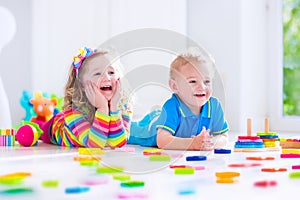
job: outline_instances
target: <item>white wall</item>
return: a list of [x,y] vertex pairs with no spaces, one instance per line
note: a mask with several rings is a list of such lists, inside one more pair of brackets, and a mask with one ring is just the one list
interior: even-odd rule
[[[79,0],[33,0],[29,1],[7,0],[0,1],[13,7],[16,15],[24,15],[18,29],[22,30],[20,41],[15,40],[9,45],[10,53],[0,55],[6,59],[5,63],[9,64],[8,59],[17,68],[25,79],[18,78],[14,81],[7,77],[17,76],[13,69],[6,69],[0,71],[4,83],[8,90],[8,95],[11,103],[13,120],[15,123],[20,120],[23,110],[18,105],[18,101],[22,89],[40,90],[58,94],[62,94],[66,79],[67,73],[72,57],[77,51],[78,47],[85,45],[94,46],[101,44],[112,37],[125,32],[140,28],[160,28],[172,30],[185,35],[202,45],[212,54],[216,61],[220,76],[215,89],[216,95],[220,95],[232,131],[245,132],[246,118],[253,118],[254,130],[263,130],[263,119],[268,113],[267,106],[268,92],[267,77],[266,44],[267,25],[266,14],[266,0],[191,0],[187,1],[181,0],[152,1],[126,0],[86,0],[84,4]],[[132,66],[155,64],[166,66],[173,55],[169,53],[157,58],[157,52],[145,52],[127,55],[123,58],[129,73]],[[147,96],[148,85],[144,87],[136,97],[145,104],[138,107],[138,117],[149,109],[149,105],[153,101],[155,105],[168,96],[152,97]],[[18,41],[17,49],[23,49],[22,53],[18,52],[19,59],[10,59]],[[18,91],[13,90],[11,84],[18,84]],[[159,86],[166,93],[170,92]],[[21,9],[20,2],[24,4]],[[219,90],[224,87],[224,92]]]
[[[163,1],[157,0],[146,1],[134,0],[127,1],[117,0],[110,1],[108,0],[88,0],[83,4],[81,0],[55,0],[51,1],[47,0],[33,0],[33,69],[33,89],[45,91],[58,94],[63,94],[63,88],[65,84],[67,73],[72,60],[72,56],[76,53],[78,48],[82,46],[89,46],[96,47],[112,37],[116,37],[120,34],[137,29],[144,28],[159,28],[172,30],[182,34],[186,34],[186,4],[184,0],[167,0]],[[171,94],[166,88],[156,85],[152,87],[148,85],[142,88],[134,88],[137,93],[135,97],[136,103],[134,109],[135,119],[140,118],[152,109],[153,105],[161,104]],[[122,58],[126,67],[124,74],[129,73],[134,68],[150,65],[156,65],[169,66],[172,55],[161,52],[162,57],[154,51],[143,50],[141,49],[125,55]],[[167,85],[168,72],[165,73],[158,73],[154,76],[160,76],[164,81],[164,85]],[[124,49],[126,45],[130,46],[130,41],[122,41],[127,43],[115,48]],[[130,38],[133,44],[137,39],[146,40],[150,38]],[[158,93],[162,93],[166,95],[153,95]]]
[[241,55],[241,83],[240,87],[241,97],[240,101],[241,105],[239,110],[240,114],[239,123],[244,125],[246,129],[246,118],[251,117],[253,120],[254,131],[264,131],[264,117],[270,117],[266,114],[268,113],[267,104],[271,98],[267,95],[269,88],[268,81],[270,77],[269,72],[273,67],[268,66],[267,47],[268,28],[267,21],[267,15],[268,9],[266,0],[254,0],[250,1],[244,0],[241,3],[241,41],[240,45]]
[[[9,101],[10,110],[12,118],[12,123],[15,124],[19,123],[21,119],[25,116],[25,113],[19,102],[23,90],[27,89],[31,89],[32,70],[31,53],[32,40],[31,39],[31,1],[27,0],[26,1],[10,0],[0,0],[0,5],[8,9],[14,15],[16,22],[16,32],[10,43],[5,46],[0,53],[0,76]],[[0,34],[1,36],[1,29]]]
[[263,118],[266,117],[267,84],[266,45],[267,27],[266,20],[266,4],[265,0],[254,0],[250,1],[244,0],[228,0],[224,1],[218,0],[212,0],[208,1],[202,0],[190,0],[188,4],[188,35],[206,47],[215,58],[218,70],[223,81],[225,92],[225,113],[230,125],[230,130],[246,133],[246,118],[252,118],[253,122],[253,131],[263,130]]

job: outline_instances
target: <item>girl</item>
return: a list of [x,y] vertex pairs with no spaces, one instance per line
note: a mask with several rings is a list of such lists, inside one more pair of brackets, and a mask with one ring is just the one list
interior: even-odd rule
[[93,147],[104,148],[106,145],[112,148],[121,147],[126,144],[126,140],[129,135],[131,112],[122,95],[122,91],[120,82],[120,78],[117,67],[119,67],[117,62],[111,63],[111,52],[97,50],[85,47],[79,49],[79,55],[74,56],[73,62],[70,68],[69,78],[65,88],[63,111],[56,115],[42,127],[44,134],[40,135],[43,142],[52,143],[63,146],[78,147]]

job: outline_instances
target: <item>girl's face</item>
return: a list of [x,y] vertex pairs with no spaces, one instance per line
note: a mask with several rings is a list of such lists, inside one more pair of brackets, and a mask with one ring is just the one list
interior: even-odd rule
[[111,100],[116,88],[116,81],[118,78],[116,74],[115,68],[111,66],[109,60],[104,56],[106,55],[99,55],[91,58],[86,62],[84,68],[82,72],[81,80],[84,87],[87,81],[91,81],[97,85],[100,91],[108,101]]
[[208,70],[203,67],[196,67],[189,63],[184,65],[178,70],[178,75],[177,73],[174,80],[170,80],[170,84],[171,88],[179,97],[191,110],[194,114],[199,114],[201,107],[208,101],[211,96],[212,90],[211,79]]

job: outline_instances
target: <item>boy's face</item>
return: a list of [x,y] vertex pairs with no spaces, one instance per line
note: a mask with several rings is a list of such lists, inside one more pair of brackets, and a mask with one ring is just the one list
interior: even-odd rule
[[204,67],[199,66],[193,66],[190,62],[180,67],[174,78],[170,80],[170,87],[189,108],[195,113],[199,113],[201,108],[208,100],[211,96],[212,90],[211,78],[210,78],[208,70]]
[[104,55],[100,55],[92,58],[88,60],[84,67],[83,73],[81,77],[82,83],[85,88],[85,85],[87,81],[91,81],[97,85],[100,91],[104,96],[107,100],[111,100],[112,97],[116,88],[116,79],[117,81],[116,73],[114,67],[111,66],[108,59]]

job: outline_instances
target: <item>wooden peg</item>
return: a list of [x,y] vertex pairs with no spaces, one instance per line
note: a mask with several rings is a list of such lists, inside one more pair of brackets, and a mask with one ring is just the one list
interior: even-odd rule
[[251,136],[252,134],[252,121],[249,117],[247,120],[247,136]]
[[265,118],[265,133],[269,133],[269,118]]

